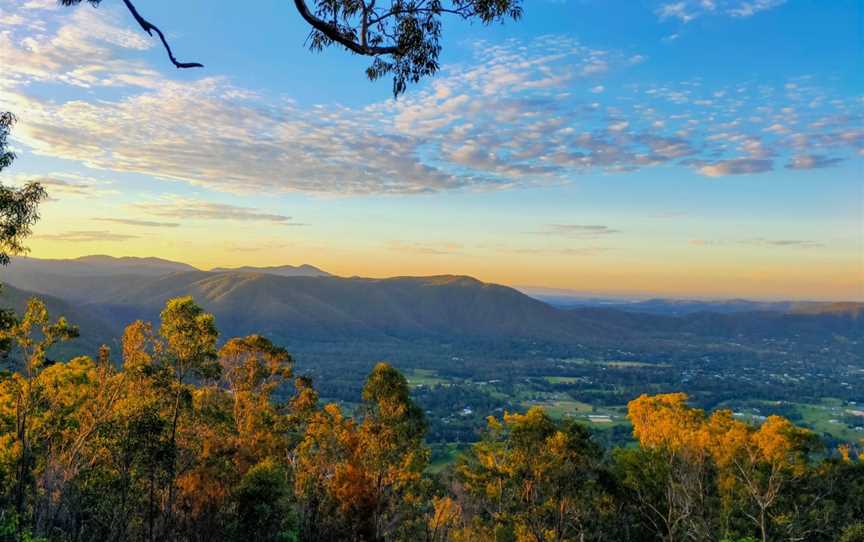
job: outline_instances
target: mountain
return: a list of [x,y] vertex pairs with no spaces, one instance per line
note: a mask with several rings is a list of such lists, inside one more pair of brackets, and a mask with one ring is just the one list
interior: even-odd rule
[[221,267],[213,268],[210,272],[220,273],[233,272],[259,273],[290,277],[297,276],[332,276],[331,274],[314,266],[306,264],[297,266],[285,265],[281,266],[261,267],[244,266],[235,268],[229,268]]
[[[110,302],[150,280],[176,273],[193,272],[203,272],[188,264],[157,258],[115,257],[96,255],[72,259],[42,259],[22,257],[15,258],[6,268],[0,268],[0,283],[7,283],[24,290],[44,295],[54,296],[79,303],[95,303]],[[311,265],[262,268],[240,268],[253,272],[281,275],[316,276],[329,276],[329,274]]]
[[54,319],[60,316],[65,316],[69,322],[81,328],[81,336],[58,348],[53,349],[52,353],[61,355],[86,353],[95,354],[101,344],[113,344],[122,333],[123,325],[117,322],[113,322],[109,314],[91,310],[52,296],[38,295],[4,284],[0,288],[0,307],[13,309],[19,315],[23,314],[29,300],[34,297],[39,297],[45,304],[50,316]]
[[17,257],[5,268],[0,271],[0,277],[10,277],[35,272],[41,274],[47,274],[65,276],[89,276],[126,275],[156,276],[172,272],[196,270],[193,266],[183,263],[152,257],[143,258],[135,257],[114,257],[103,255],[93,255],[70,259],[41,259],[25,257]]
[[846,315],[858,319],[864,314],[864,303],[846,302],[821,303],[815,302],[809,303],[798,303],[791,306],[789,312],[795,314],[823,314]]
[[853,315],[861,310],[862,303],[848,302],[786,301],[762,301],[742,299],[710,300],[676,299],[672,298],[632,299],[611,298],[570,295],[533,289],[522,289],[526,294],[557,307],[566,309],[589,308],[604,308],[630,312],[674,316],[682,316],[700,313],[731,314],[753,312],[771,312],[791,314],[820,314],[832,312],[842,312]]
[[347,338],[404,338],[433,337],[455,339],[537,338],[555,341],[571,341],[592,331],[604,335],[614,332],[624,334],[624,330],[610,329],[601,323],[584,321],[580,333],[575,326],[578,319],[507,287],[458,276],[400,277],[385,279],[323,277],[286,277],[260,273],[226,272],[189,272],[168,275],[140,283],[117,295],[106,306],[111,312],[131,318],[154,318],[169,297],[192,295],[201,306],[215,315],[220,325],[235,334],[259,332],[282,338],[328,340]]
[[[308,266],[245,270],[203,271],[163,260],[147,259],[132,261],[100,257],[72,260],[67,268],[54,260],[24,259],[0,278],[14,287],[21,297],[26,289],[50,297],[61,313],[72,314],[106,342],[116,338],[122,326],[137,319],[156,321],[166,299],[190,294],[206,310],[213,313],[224,336],[262,333],[290,345],[305,341],[347,345],[374,342],[432,340],[442,344],[458,342],[497,345],[510,343],[576,345],[669,351],[682,348],[697,349],[706,345],[731,345],[749,341],[753,345],[765,340],[806,342],[818,346],[843,338],[856,345],[864,335],[861,303],[829,304],[801,303],[766,309],[757,303],[735,301],[736,310],[711,310],[712,304],[677,313],[649,310],[623,310],[615,306],[555,307],[510,288],[462,276],[398,277],[383,279],[328,276],[285,276],[271,270],[290,271],[316,269]],[[667,302],[651,300],[654,306]],[[87,266],[96,271],[88,276]]]

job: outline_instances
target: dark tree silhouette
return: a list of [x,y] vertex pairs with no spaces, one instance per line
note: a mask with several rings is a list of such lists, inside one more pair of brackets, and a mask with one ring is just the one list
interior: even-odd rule
[[[340,46],[353,53],[374,58],[366,72],[371,81],[389,75],[393,77],[393,96],[401,95],[409,84],[436,73],[439,68],[438,59],[441,47],[442,16],[449,15],[471,21],[479,21],[486,25],[508,19],[518,20],[522,14],[521,0],[380,0],[294,0],[295,8],[312,29],[307,41],[311,50],[320,51],[331,46]],[[142,16],[130,0],[122,0],[142,29],[152,36],[154,32],[158,35],[172,63],[178,68],[203,67],[199,62],[179,62],[175,57],[162,31]],[[72,6],[86,1],[97,7],[103,0],[60,0],[61,5]]]
[[[11,255],[17,254],[27,251],[22,242],[31,232],[31,226],[39,218],[38,205],[47,195],[43,187],[37,183],[29,183],[21,188],[12,188],[0,184],[0,265],[8,264]],[[8,167],[13,161],[16,155],[8,149],[7,142],[10,130],[15,121],[15,116],[8,112],[0,112],[0,171]]]

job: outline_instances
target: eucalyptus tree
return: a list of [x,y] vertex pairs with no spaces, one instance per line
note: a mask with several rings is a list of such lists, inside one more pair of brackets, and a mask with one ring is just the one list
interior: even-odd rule
[[[31,227],[39,219],[38,206],[48,195],[40,183],[30,182],[19,188],[10,187],[0,183],[0,265],[7,265],[10,260],[10,256],[26,252],[26,248],[23,244],[25,238],[31,234]],[[12,165],[16,154],[9,148],[8,139],[11,128],[17,119],[11,112],[0,112],[0,172]]]

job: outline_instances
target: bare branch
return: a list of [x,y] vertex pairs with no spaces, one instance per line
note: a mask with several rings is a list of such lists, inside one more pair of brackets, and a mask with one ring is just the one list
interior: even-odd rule
[[179,62],[174,55],[171,48],[166,39],[163,33],[159,28],[142,17],[130,0],[122,0],[132,15],[144,31],[151,35],[154,30],[157,33],[171,61],[177,69],[198,68],[204,65],[196,62]]

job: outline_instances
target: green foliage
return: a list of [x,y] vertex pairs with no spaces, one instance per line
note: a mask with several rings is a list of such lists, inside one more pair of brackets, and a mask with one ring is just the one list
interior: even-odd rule
[[856,523],[858,524],[851,525],[843,530],[838,542],[864,542],[864,523]]
[[189,375],[201,378],[213,378],[219,375],[220,368],[217,362],[216,344],[218,333],[213,316],[204,312],[189,296],[169,300],[161,314],[161,322],[160,333],[165,343],[169,362],[177,379],[182,383]]
[[236,523],[232,526],[235,540],[254,540],[264,542],[294,542],[299,540],[298,526],[291,507],[291,487],[288,483],[288,473],[273,460],[265,460],[248,470],[242,478],[233,493],[233,499],[236,504]]
[[602,450],[593,442],[586,428],[573,422],[555,422],[538,406],[523,414],[505,414],[502,421],[490,417],[488,433],[457,468],[458,477],[478,509],[482,511],[478,516],[480,525],[494,528],[496,539],[507,538],[512,531],[522,539],[557,541],[601,539],[602,527],[613,511],[608,474],[601,466]]
[[[0,266],[8,265],[11,255],[18,254],[26,251],[23,241],[31,232],[32,225],[39,219],[38,206],[48,195],[42,186],[37,183],[29,183],[20,188],[12,188],[0,184]],[[15,159],[15,155],[8,147],[8,137],[11,127],[15,123],[15,118],[10,112],[0,112],[0,171],[10,166]]]
[[22,530],[18,516],[12,512],[6,511],[0,511],[0,542],[49,542],[49,538],[34,536],[31,531],[26,529]]

